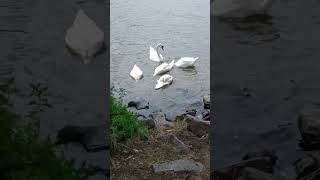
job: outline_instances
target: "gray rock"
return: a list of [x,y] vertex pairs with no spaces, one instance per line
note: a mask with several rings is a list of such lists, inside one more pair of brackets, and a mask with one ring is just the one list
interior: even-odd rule
[[209,132],[210,126],[210,122],[208,121],[204,121],[195,117],[190,115],[186,115],[184,119],[188,124],[187,127],[188,130],[199,137],[201,137],[208,134]]
[[247,153],[243,156],[242,160],[248,160],[254,158],[265,157],[270,158],[271,162],[274,164],[275,164],[278,158],[275,151],[273,150],[263,149],[260,148],[253,150]]
[[319,168],[317,161],[311,156],[309,155],[307,155],[303,157],[294,162],[295,171],[297,175],[297,178],[300,178],[305,176],[311,173],[317,169]]
[[254,168],[253,168],[248,167],[244,168],[239,178],[237,179],[240,180],[280,180],[280,178],[278,177],[276,177],[271,174],[258,170]]
[[206,110],[205,109],[202,113],[202,119],[206,121],[210,121],[210,109]]
[[154,122],[155,122],[155,126],[156,128],[163,127],[173,127],[173,123],[166,120],[166,117],[164,113],[162,112],[156,112],[151,115],[151,116]]
[[80,9],[77,14],[73,24],[67,31],[65,39],[67,45],[70,50],[75,53],[81,56],[84,62],[85,63],[89,63],[94,56],[103,49],[104,41],[104,34],[102,30],[97,26],[95,22],[88,17],[84,12],[84,11]]
[[196,162],[192,160],[177,160],[173,161],[167,162],[160,164],[154,164],[153,166],[154,172],[158,173],[161,172],[173,171],[176,172],[201,172],[204,170],[204,166],[199,162]]
[[205,95],[204,97],[203,95],[203,100],[204,108],[206,109],[210,109],[210,95]]
[[189,147],[183,142],[179,139],[178,138],[177,136],[171,133],[169,134],[167,134],[161,137],[163,141],[164,140],[167,141],[167,142],[175,145],[175,151],[178,153],[187,152],[189,149]]
[[66,159],[74,162],[73,164],[76,169],[83,167],[91,168],[97,172],[107,173],[108,167],[109,167],[108,162],[108,158],[110,157],[109,152],[110,151],[89,152],[85,151],[81,145],[72,143],[68,143],[70,144],[63,145],[64,153]]
[[179,115],[175,117],[175,121],[179,121],[184,119],[186,115],[188,115],[195,116],[197,111],[194,109],[187,109],[186,111]]
[[134,107],[138,110],[145,109],[149,109],[149,102],[147,102],[143,100],[139,101],[131,101],[128,103],[128,107]]
[[59,131],[57,137],[57,144],[65,144],[73,142],[74,143],[79,143],[88,151],[94,151],[105,150],[109,149],[109,147],[107,141],[107,135],[106,133],[107,129],[106,125],[103,125],[99,126],[82,127],[76,126],[66,126],[60,130]]
[[94,151],[105,150],[109,149],[109,147],[107,141],[107,126],[105,125],[101,125],[103,126],[89,127],[85,128],[83,138],[81,142],[87,151]]
[[298,118],[298,125],[299,129],[302,139],[302,145],[309,148],[318,147],[320,146],[320,108],[318,108],[312,105],[308,105],[303,109]]
[[241,174],[244,168],[247,167],[251,167],[267,173],[273,173],[274,165],[273,160],[268,157],[260,157],[256,158],[252,158],[248,160],[243,161],[239,163],[231,165],[221,169],[215,171],[211,174],[211,178],[216,179],[236,179],[241,176]]
[[138,120],[142,122],[146,125],[148,129],[154,128],[155,127],[155,123],[153,119],[151,118],[146,118],[142,116],[140,116],[139,115]]

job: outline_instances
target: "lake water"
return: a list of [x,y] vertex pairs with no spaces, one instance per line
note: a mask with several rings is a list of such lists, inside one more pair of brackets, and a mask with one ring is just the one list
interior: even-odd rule
[[[201,105],[202,96],[210,92],[210,59],[210,18],[209,20],[210,13],[209,0],[180,0],[172,1],[168,0],[158,1],[139,0],[135,1],[123,0],[112,0],[110,8],[111,13],[110,17],[111,25],[110,29],[111,33],[111,62],[110,67],[111,85],[118,89],[124,89],[127,95],[122,98],[125,103],[135,98],[141,98],[150,102],[150,111],[162,110],[169,116],[189,107],[199,108]],[[200,57],[193,70],[183,70],[175,67],[169,72],[174,78],[172,85],[166,88],[158,90],[154,89],[157,80],[160,76],[152,77],[154,70],[159,64],[149,59],[149,45],[153,46],[160,42],[164,45],[164,50],[163,55],[168,58],[175,58],[183,56],[187,56]],[[129,74],[134,64],[138,65],[144,73],[144,78],[137,82],[131,79]]]
[[[276,169],[277,173],[286,176],[291,176],[294,170],[292,164],[302,153],[299,144],[300,136],[297,124],[297,116],[303,105],[312,102],[319,102],[320,96],[319,75],[320,63],[319,59],[320,55],[318,48],[320,26],[319,1],[277,0],[269,12],[270,17],[256,17],[243,22],[236,20],[223,20],[212,17],[214,29],[212,33],[214,41],[212,54],[213,58],[213,67],[212,71],[215,83],[213,84],[215,104],[214,109],[214,130],[212,160],[213,168],[219,168],[240,161],[242,156],[247,152],[256,147],[275,149],[279,158]],[[249,91],[250,96],[243,96],[244,91]]]

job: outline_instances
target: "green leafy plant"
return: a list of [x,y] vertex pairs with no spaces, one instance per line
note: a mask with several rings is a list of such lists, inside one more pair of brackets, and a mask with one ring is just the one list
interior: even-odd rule
[[112,96],[110,96],[110,105],[111,127],[111,132],[112,130],[111,137],[112,143],[114,144],[121,141],[137,136],[142,137],[146,137],[148,133],[148,130],[142,122],[138,120],[136,115],[133,113],[128,111],[125,106],[124,106]]
[[82,168],[77,170],[73,168],[71,162],[59,159],[55,156],[54,149],[54,145],[49,142],[40,142],[34,137],[30,131],[30,129],[21,127],[18,128],[14,126],[14,122],[20,118],[13,113],[9,112],[4,105],[6,101],[4,97],[0,95],[0,179],[21,180],[84,180],[91,174],[89,170]]

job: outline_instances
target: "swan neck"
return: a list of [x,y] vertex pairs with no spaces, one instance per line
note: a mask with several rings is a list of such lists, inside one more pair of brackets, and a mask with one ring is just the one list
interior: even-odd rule
[[158,54],[159,60],[161,58],[160,54],[159,49],[160,51],[159,47],[160,49],[160,45],[159,44],[156,48],[157,56]]

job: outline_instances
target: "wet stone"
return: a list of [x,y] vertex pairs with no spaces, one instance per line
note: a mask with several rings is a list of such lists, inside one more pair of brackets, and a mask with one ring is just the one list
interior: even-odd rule
[[100,126],[83,127],[75,126],[66,126],[60,130],[59,131],[57,137],[57,144],[78,143],[79,143],[88,151],[96,151],[105,150],[109,149],[109,145],[107,143],[107,136],[106,132],[107,128],[104,124]]
[[275,151],[273,150],[264,149],[260,148],[262,149],[256,149],[252,151],[248,152],[244,155],[242,159],[244,160],[248,160],[254,158],[265,157],[270,158],[270,159],[273,164],[273,166],[276,162],[278,158]]
[[204,108],[206,109],[210,109],[210,95],[205,95],[204,97],[203,95],[203,100]]
[[166,120],[166,117],[164,113],[162,112],[156,112],[151,115],[151,116],[154,122],[155,122],[155,126],[156,128],[163,127],[173,127],[173,123]]
[[105,173],[107,172],[108,165],[109,151],[89,152],[86,151],[82,146],[78,144],[71,143],[69,144],[63,145],[64,152],[66,160],[74,161],[73,162],[73,164],[76,169],[78,169],[84,166],[85,167],[92,169],[96,172],[100,172]]
[[312,157],[308,155],[305,156],[299,159],[293,163],[295,170],[296,173],[298,178],[303,177],[311,173],[317,169],[318,168],[319,168],[316,160]]
[[193,161],[194,160],[177,160],[173,161],[167,162],[160,164],[154,164],[153,166],[154,172],[158,173],[163,172],[173,171],[176,172],[201,172],[204,170],[204,166],[201,163]]
[[134,107],[138,110],[145,109],[149,109],[149,102],[142,100],[140,101],[131,101],[128,103],[128,107]]
[[187,109],[186,111],[179,115],[175,117],[175,121],[179,121],[183,120],[186,116],[187,115],[195,116],[197,112],[195,109]]
[[206,121],[210,121],[210,109],[208,110],[204,110],[202,113],[202,119]]
[[268,157],[261,157],[257,158],[250,158],[252,159],[242,161],[236,164],[231,165],[224,168],[219,169],[215,171],[211,174],[213,179],[232,179],[240,177],[241,174],[244,168],[249,167],[251,167],[267,173],[273,173],[274,165],[273,161]]
[[319,148],[320,146],[320,108],[311,105],[307,106],[306,106],[300,114],[298,118],[298,125],[302,139],[302,146],[306,148]]
[[83,137],[82,142],[83,145],[87,151],[94,151],[105,150],[109,149],[109,147],[107,143],[107,129],[106,125],[102,125],[102,126],[93,127],[89,127],[85,128]]

